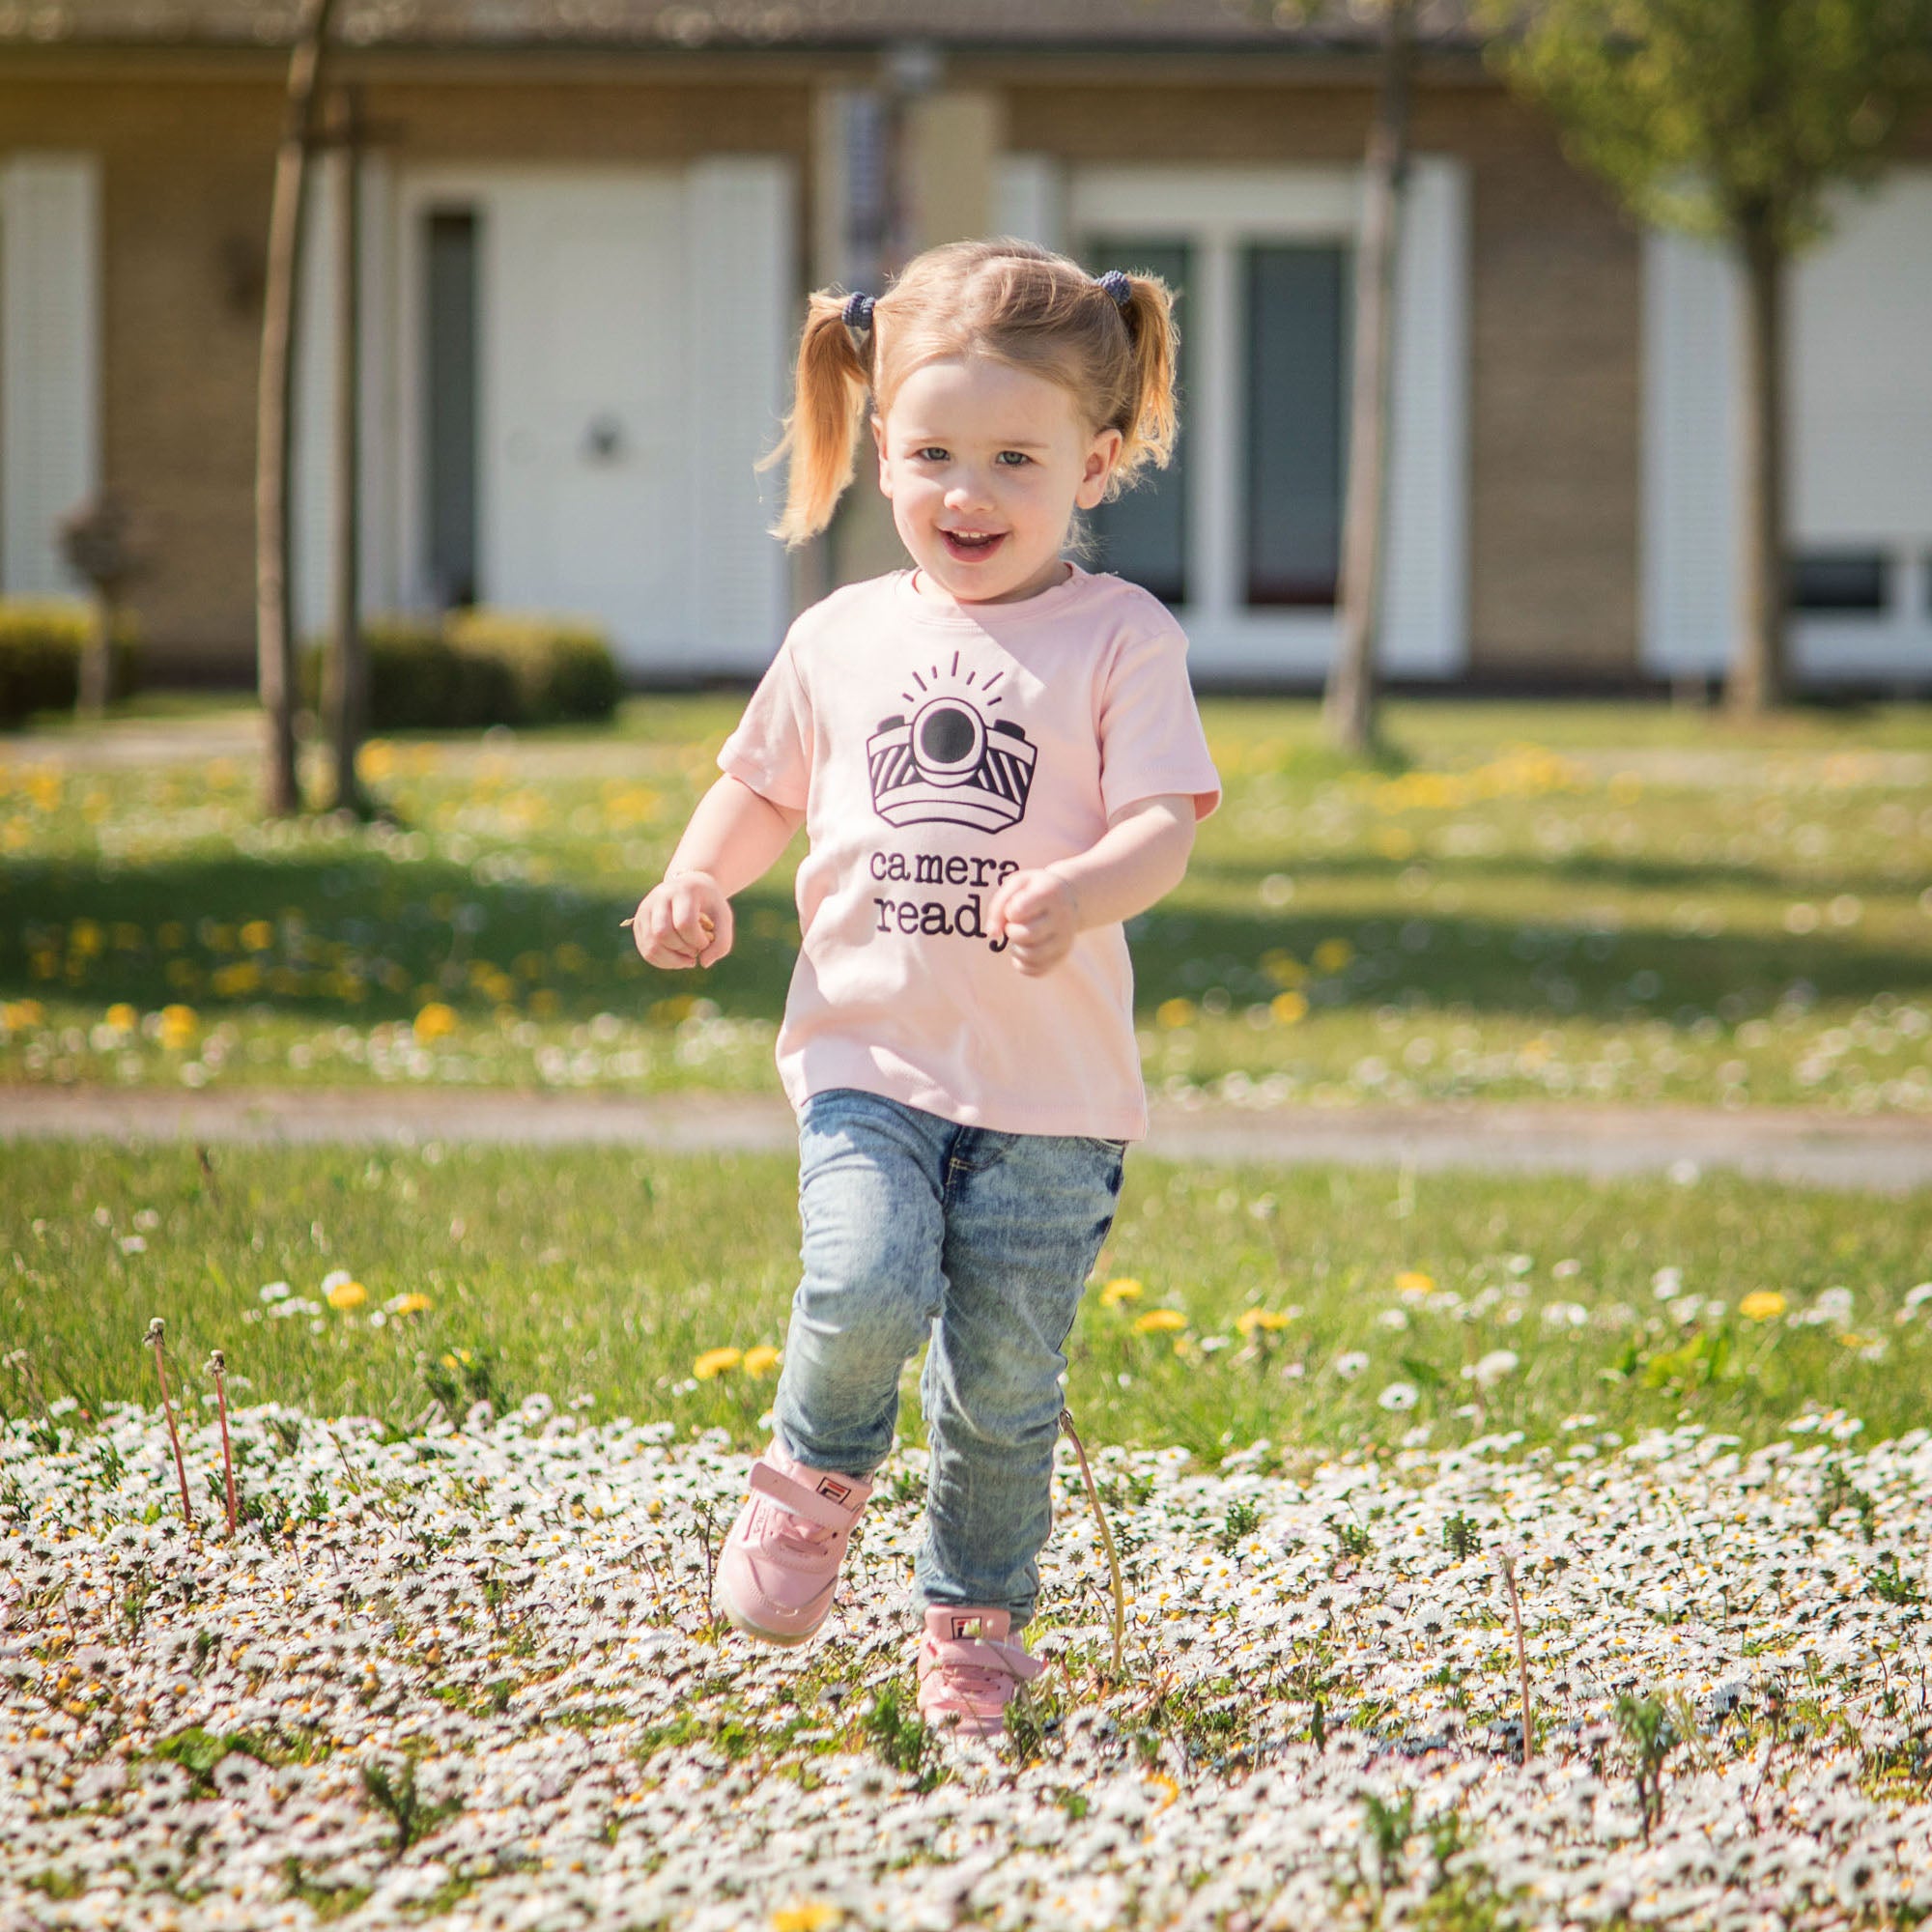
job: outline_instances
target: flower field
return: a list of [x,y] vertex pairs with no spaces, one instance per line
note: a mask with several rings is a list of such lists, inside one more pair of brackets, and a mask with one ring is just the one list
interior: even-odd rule
[[[1126,1574],[1123,1665],[1113,1670],[1109,1576],[1070,1457],[1063,1463],[1034,1649],[1051,1662],[998,1747],[934,1738],[911,1714],[909,1571],[923,1480],[916,1451],[889,1465],[848,1565],[843,1605],[809,1651],[776,1656],[712,1626],[705,1581],[745,1468],[722,1432],[676,1443],[668,1424],[589,1420],[535,1397],[405,1433],[257,1406],[231,1418],[250,1510],[231,1539],[208,1505],[184,1528],[167,1435],[155,1412],[117,1406],[78,1444],[60,1419],[0,1433],[6,1564],[0,1601],[0,1909],[10,1924],[122,1928],[350,1924],[561,1927],[1191,1927],[1826,1926],[1915,1923],[1932,1909],[1924,1559],[1932,1456],[1925,1431],[1861,1453],[1846,1417],[1753,1452],[1692,1425],[1619,1443],[1578,1417],[1563,1447],[1517,1457],[1514,1435],[1340,1461],[1249,1445],[1207,1472],[1179,1449],[1098,1456]],[[207,1425],[186,1443],[197,1470],[220,1453]]]
[[[1861,1113],[1932,1111],[1932,733],[1917,712],[1800,720],[1748,739],[1703,719],[1634,707],[1396,707],[1391,727],[1404,752],[1381,767],[1343,767],[1317,747],[1312,707],[1291,701],[1219,699],[1205,706],[1228,804],[1205,828],[1186,885],[1134,928],[1143,1054],[1157,1089],[1260,1106],[1474,1097],[1820,1106]],[[743,897],[737,953],[705,975],[659,976],[642,969],[618,923],[656,877],[735,713],[736,699],[634,699],[618,735],[377,742],[364,765],[390,816],[365,828],[327,819],[263,824],[251,767],[234,761],[99,770],[0,752],[0,1078],[60,1083],[475,1084],[646,1091],[764,1088],[795,936],[786,867]]]

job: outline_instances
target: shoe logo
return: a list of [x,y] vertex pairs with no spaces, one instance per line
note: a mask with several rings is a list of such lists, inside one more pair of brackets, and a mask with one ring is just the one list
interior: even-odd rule
[[841,1505],[846,1503],[852,1492],[850,1486],[840,1484],[829,1478],[820,1481],[816,1492]]
[[951,1619],[952,1640],[978,1638],[983,1635],[984,1625],[982,1617],[975,1616],[956,1616]]
[[[959,691],[934,692],[918,673],[913,674],[924,697],[904,694],[917,707],[908,718],[904,713],[884,718],[866,746],[875,810],[895,827],[923,822],[948,822],[986,832],[1002,831],[1022,819],[1035,774],[1037,749],[1018,724],[985,716],[1002,699],[987,695],[1005,674],[998,672],[969,699]],[[934,681],[948,681],[935,664]]]

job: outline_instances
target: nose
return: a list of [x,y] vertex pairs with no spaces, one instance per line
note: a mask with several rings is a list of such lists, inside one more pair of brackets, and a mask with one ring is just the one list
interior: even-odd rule
[[944,499],[948,509],[956,512],[971,508],[991,505],[992,494],[983,477],[975,470],[960,470],[950,483]]

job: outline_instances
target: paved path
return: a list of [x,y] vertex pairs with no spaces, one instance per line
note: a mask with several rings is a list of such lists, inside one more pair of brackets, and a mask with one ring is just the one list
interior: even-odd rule
[[[1407,1166],[1417,1171],[1577,1172],[1593,1177],[1726,1169],[1760,1178],[1894,1193],[1932,1185],[1932,1118],[1830,1116],[1794,1110],[1624,1109],[1492,1104],[1396,1108],[1247,1110],[1224,1106],[1157,1106],[1148,1151],[1172,1159],[1289,1165]],[[792,1145],[791,1115],[781,1102],[761,1096],[696,1094],[638,1098],[484,1090],[166,1090],[0,1086],[0,1138],[93,1136],[291,1144],[460,1140],[523,1144],[617,1143],[683,1150],[777,1150]]]

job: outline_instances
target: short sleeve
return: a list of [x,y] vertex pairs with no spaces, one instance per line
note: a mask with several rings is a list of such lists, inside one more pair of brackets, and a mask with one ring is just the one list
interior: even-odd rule
[[787,640],[755,690],[745,713],[718,754],[718,764],[724,772],[782,810],[804,810],[808,803],[813,737],[810,705]]
[[1116,653],[1100,699],[1101,796],[1107,818],[1144,799],[1166,795],[1192,795],[1197,820],[1211,814],[1221,800],[1221,783],[1208,746],[1186,670],[1184,634],[1169,624],[1132,638]]

